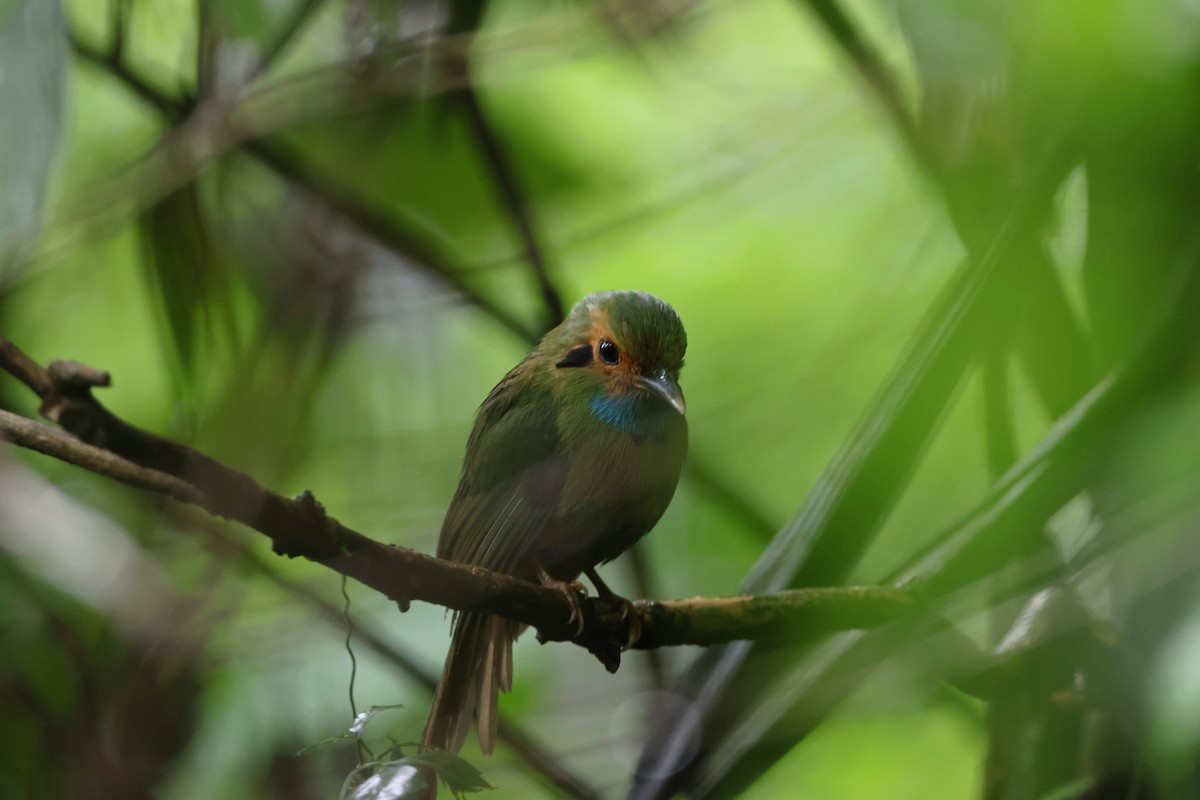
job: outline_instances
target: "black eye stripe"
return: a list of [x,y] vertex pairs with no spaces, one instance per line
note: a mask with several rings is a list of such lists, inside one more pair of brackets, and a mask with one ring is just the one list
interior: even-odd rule
[[571,349],[565,355],[556,365],[557,368],[567,368],[584,366],[592,362],[592,348],[590,344],[584,344]]
[[616,345],[608,339],[602,339],[599,343],[597,347],[599,358],[602,362],[608,365],[614,365],[618,363],[620,359],[620,354]]

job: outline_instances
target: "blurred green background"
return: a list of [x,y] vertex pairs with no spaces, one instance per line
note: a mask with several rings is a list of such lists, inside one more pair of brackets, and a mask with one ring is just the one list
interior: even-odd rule
[[[749,647],[633,652],[613,677],[578,647],[518,642],[514,692],[500,706],[514,730],[491,759],[463,751],[502,797],[1011,798],[1198,796],[1200,597],[1200,369],[1200,6],[1176,1],[805,0],[539,2],[535,0],[0,0],[0,331],[39,361],[70,357],[114,374],[102,400],[126,421],[189,443],[287,495],[310,489],[341,522],[383,541],[432,552],[476,406],[566,307],[588,292],[627,287],[657,294],[676,307],[688,330],[689,467],[668,513],[635,553],[603,570],[618,592],[661,599],[841,584],[900,582],[925,601],[913,617],[878,631],[815,638],[801,629]],[[304,750],[350,727],[350,662],[336,574],[274,557],[262,537],[12,447],[0,452],[0,741],[0,798],[335,798],[358,755],[346,741]],[[443,610],[418,604],[408,613],[351,584],[357,660],[357,706],[402,704],[371,719],[367,743],[417,740],[449,636]],[[4,375],[2,407],[36,417],[33,396]],[[657,747],[683,741],[681,761]]]

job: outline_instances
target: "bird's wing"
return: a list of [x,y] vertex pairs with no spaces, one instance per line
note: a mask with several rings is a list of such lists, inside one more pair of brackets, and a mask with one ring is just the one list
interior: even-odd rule
[[460,484],[445,518],[438,547],[439,557],[508,572],[517,572],[522,559],[536,540],[553,525],[569,464],[560,449],[554,401],[549,390],[521,377],[519,371],[531,365],[523,363],[500,383],[482,405],[468,444]]

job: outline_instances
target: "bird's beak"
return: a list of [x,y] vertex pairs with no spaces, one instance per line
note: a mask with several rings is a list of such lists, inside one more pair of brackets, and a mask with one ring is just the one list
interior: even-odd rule
[[676,379],[664,369],[658,369],[643,375],[639,379],[643,387],[659,396],[665,400],[683,416],[686,412],[686,407],[684,397]]

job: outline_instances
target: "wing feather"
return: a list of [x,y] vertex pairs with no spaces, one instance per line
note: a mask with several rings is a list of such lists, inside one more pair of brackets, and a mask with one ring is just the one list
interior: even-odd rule
[[522,563],[523,557],[554,527],[569,464],[560,452],[553,398],[549,390],[521,377],[523,371],[537,368],[535,362],[526,360],[501,381],[481,406],[469,440],[460,484],[443,523],[438,549],[439,557],[521,575],[533,567]]

